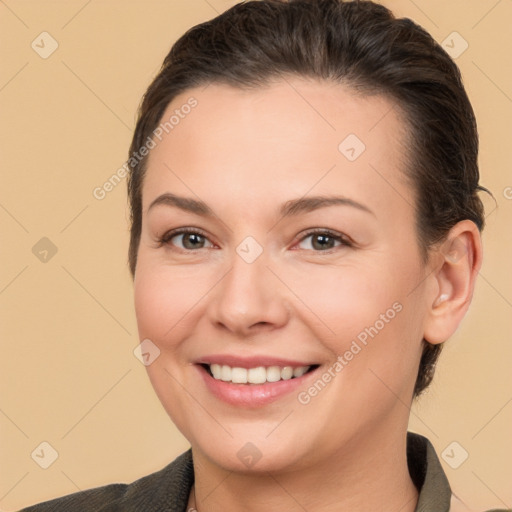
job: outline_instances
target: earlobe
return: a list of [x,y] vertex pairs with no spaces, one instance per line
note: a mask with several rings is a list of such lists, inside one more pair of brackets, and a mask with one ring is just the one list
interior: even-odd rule
[[482,249],[480,233],[476,225],[471,221],[465,220],[456,224],[450,231],[446,239],[441,245],[438,250],[436,267],[428,278],[434,280],[433,287],[436,291],[436,295],[430,304],[427,312],[424,331],[424,338],[433,345],[444,342],[455,332],[466,313],[472,298],[477,275],[480,269],[482,260]]

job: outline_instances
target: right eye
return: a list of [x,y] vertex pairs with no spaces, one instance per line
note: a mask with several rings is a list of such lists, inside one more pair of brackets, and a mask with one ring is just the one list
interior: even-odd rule
[[204,243],[209,242],[213,248],[213,245],[203,233],[196,228],[177,228],[179,229],[172,230],[164,234],[160,240],[160,246],[166,245],[169,246],[175,246],[177,245],[171,240],[176,239],[183,245],[177,249],[188,252],[200,249],[205,248]]

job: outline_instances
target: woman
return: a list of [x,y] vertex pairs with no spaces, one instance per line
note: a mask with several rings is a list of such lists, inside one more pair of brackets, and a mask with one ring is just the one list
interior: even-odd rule
[[469,307],[482,257],[483,206],[479,198],[478,143],[475,118],[455,63],[425,31],[407,19],[396,19],[386,8],[371,2],[262,0],[238,4],[221,15],[188,31],[173,47],[143,99],[130,151],[129,197],[131,209],[130,269],[134,279],[135,305],[142,352],[152,385],[169,415],[192,447],[162,470],[128,485],[116,484],[81,492],[28,508],[27,512],[58,510],[231,511],[289,510],[326,511],[399,510],[403,512],[465,510],[454,498],[433,447],[425,437],[407,432],[411,401],[429,385],[442,344],[454,333]]

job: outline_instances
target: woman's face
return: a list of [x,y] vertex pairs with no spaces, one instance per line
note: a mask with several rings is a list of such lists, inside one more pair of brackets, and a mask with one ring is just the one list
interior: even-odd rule
[[143,222],[135,279],[135,304],[140,340],[146,340],[149,377],[165,409],[198,454],[229,470],[275,470],[305,467],[338,455],[357,457],[358,446],[378,445],[388,434],[405,430],[420,357],[428,301],[433,297],[417,245],[413,207],[416,197],[404,177],[404,124],[392,103],[381,96],[361,97],[338,85],[294,78],[278,82],[269,88],[245,91],[217,84],[184,92],[170,104],[161,122],[174,118],[154,139],[143,187]]

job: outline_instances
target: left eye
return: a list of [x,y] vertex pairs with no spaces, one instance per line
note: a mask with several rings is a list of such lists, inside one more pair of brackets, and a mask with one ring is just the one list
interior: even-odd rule
[[319,250],[315,252],[325,251],[337,247],[333,244],[338,241],[338,246],[350,246],[350,242],[342,236],[332,232],[328,231],[316,231],[308,234],[303,237],[300,242],[301,243],[310,238],[312,239],[310,245],[310,246]]

